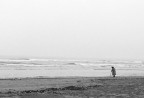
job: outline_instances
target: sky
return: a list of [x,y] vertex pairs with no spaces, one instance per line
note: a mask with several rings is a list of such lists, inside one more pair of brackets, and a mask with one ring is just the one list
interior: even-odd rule
[[0,56],[26,56],[49,57],[63,57],[70,58],[68,57],[83,58],[104,58],[139,59],[144,59],[144,11],[144,0],[0,0]]

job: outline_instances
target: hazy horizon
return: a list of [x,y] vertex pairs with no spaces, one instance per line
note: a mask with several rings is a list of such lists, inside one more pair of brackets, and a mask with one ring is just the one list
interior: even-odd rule
[[93,58],[132,59],[144,59],[144,17],[144,12],[143,14],[144,6],[144,0],[122,0],[118,1],[114,0],[56,0],[26,0],[22,1],[18,0],[1,0],[0,3],[0,50],[0,56],[11,56],[34,57],[54,57],[77,58]]

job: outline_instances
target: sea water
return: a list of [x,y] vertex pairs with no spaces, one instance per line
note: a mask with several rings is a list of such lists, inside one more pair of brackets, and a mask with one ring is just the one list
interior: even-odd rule
[[2,58],[4,59],[0,59],[0,78],[16,78],[35,77],[70,77],[68,76],[77,77],[81,76],[84,77],[94,77],[111,76],[111,67],[113,66],[116,68],[117,76],[144,76],[144,62],[141,60],[106,60],[88,59],[66,59],[62,58],[57,59],[51,58],[44,59],[40,58]]

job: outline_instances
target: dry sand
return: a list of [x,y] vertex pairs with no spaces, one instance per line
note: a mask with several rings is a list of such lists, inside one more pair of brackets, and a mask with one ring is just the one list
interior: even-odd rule
[[67,77],[63,78],[33,78],[13,79],[0,79],[0,98],[144,98],[144,77],[118,77],[114,78],[110,77]]

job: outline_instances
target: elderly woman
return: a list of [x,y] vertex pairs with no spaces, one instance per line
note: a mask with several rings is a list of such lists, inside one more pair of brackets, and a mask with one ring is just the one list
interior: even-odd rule
[[112,68],[111,71],[114,78],[116,74],[116,71],[114,67],[110,67]]

